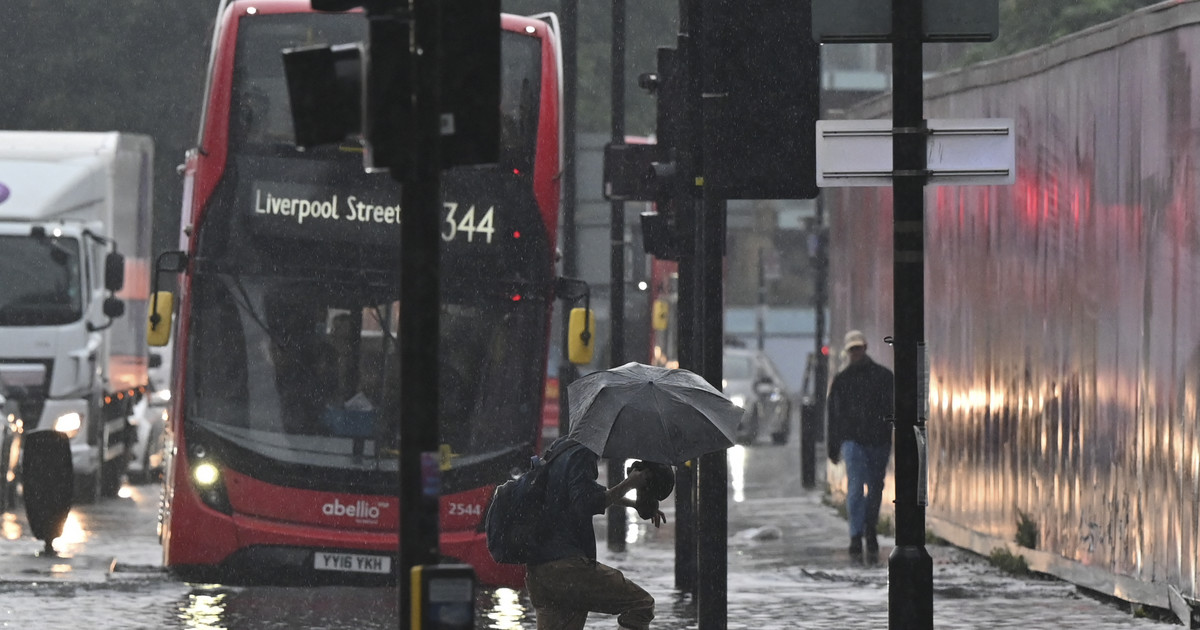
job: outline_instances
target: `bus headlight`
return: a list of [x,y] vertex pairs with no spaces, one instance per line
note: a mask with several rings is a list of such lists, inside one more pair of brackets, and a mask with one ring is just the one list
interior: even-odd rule
[[78,433],[82,426],[82,416],[77,412],[70,412],[61,415],[56,419],[53,428],[56,432],[64,433],[69,439],[75,437]]
[[[224,482],[221,478],[221,468],[215,463],[205,457],[197,457],[192,467],[192,484],[201,500],[212,509],[233,515],[233,506],[229,504],[229,497],[224,488]],[[204,451],[203,445],[193,444],[191,451]]]
[[197,484],[203,489],[210,488],[219,481],[220,475],[218,468],[210,462],[202,462],[193,469],[193,477]]

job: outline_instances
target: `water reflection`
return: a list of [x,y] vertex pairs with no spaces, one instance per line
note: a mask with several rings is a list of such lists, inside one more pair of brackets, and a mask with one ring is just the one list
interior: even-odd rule
[[201,592],[194,592],[189,594],[187,602],[181,609],[179,617],[184,623],[183,628],[199,630],[228,630],[222,622],[224,617],[226,593],[222,592],[209,593]]
[[508,588],[499,588],[491,593],[490,608],[486,609],[485,616],[488,621],[486,628],[500,630],[512,630],[521,628],[521,622],[527,611],[521,601],[519,592]]
[[62,535],[55,540],[56,544],[66,545],[68,549],[75,549],[84,544],[90,539],[92,535],[89,518],[78,510],[73,509],[69,513],[64,525]]
[[12,512],[5,512],[3,515],[3,520],[0,524],[0,535],[6,540],[16,540],[20,538],[22,533],[22,529],[20,523],[16,514]]
[[334,628],[353,628],[357,630],[390,629],[398,627],[399,615],[398,597],[394,588],[384,587],[327,586],[323,587],[232,587],[217,585],[196,585],[177,606],[177,619],[183,624],[179,627],[195,630],[310,630]]
[[739,503],[745,501],[745,478],[746,456],[746,448],[741,445],[735,445],[727,450],[729,478],[732,490],[732,501]]

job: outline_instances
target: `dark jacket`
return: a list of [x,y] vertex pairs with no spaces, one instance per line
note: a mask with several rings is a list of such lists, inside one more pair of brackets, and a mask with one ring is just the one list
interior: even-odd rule
[[828,428],[827,443],[830,460],[838,461],[842,442],[849,441],[870,445],[890,445],[892,438],[892,426],[886,419],[892,415],[894,381],[892,371],[876,363],[868,356],[858,363],[850,365],[834,378],[828,399]]
[[561,448],[567,449],[549,462],[549,483],[546,489],[546,514],[550,521],[545,543],[536,550],[533,559],[526,564],[534,565],[570,557],[585,557],[595,561],[597,554],[593,516],[606,510],[606,487],[598,483],[598,456],[587,448],[567,438],[561,438],[551,445],[550,450]]

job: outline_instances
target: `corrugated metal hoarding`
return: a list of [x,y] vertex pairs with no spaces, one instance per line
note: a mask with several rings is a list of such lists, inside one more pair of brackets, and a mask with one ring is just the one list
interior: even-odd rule
[[[929,80],[925,88],[927,118],[1013,118],[1017,133],[1017,184],[1003,187],[928,187],[926,197],[926,333],[931,361],[929,518],[936,531],[986,554],[997,541],[1012,543],[1022,514],[1038,528],[1037,548],[1022,550],[1037,566],[1125,599],[1169,607],[1171,597],[1197,598],[1200,575],[1200,2],[1169,2],[1032,52]],[[890,188],[826,189],[832,233],[832,337],[836,344],[849,327],[866,331],[876,360],[891,364],[891,351],[880,342],[892,329],[892,201]],[[886,98],[851,113],[850,118],[890,117]]]

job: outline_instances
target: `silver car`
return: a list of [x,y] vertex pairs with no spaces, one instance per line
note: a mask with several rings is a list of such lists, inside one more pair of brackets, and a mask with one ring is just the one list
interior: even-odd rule
[[791,403],[785,388],[785,383],[776,367],[767,355],[757,350],[732,347],[726,347],[724,351],[723,368],[723,391],[736,404],[746,410],[738,429],[738,442],[747,445],[756,443],[762,435],[768,435],[774,444],[785,444],[789,440]]

